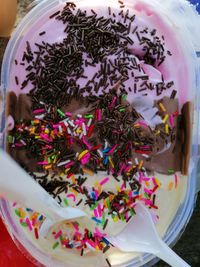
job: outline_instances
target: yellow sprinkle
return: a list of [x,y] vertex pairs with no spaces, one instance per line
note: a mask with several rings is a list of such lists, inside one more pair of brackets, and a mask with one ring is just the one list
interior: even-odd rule
[[41,137],[38,135],[34,137],[36,138],[34,139],[39,139]]
[[169,115],[167,113],[162,121],[164,122],[162,123],[166,123],[169,117]]
[[85,155],[88,153],[88,150],[85,150],[79,154],[78,159],[79,160]]
[[166,112],[166,109],[162,103],[159,103],[159,105],[160,107],[163,112]]
[[24,219],[26,216],[26,212],[24,212],[22,208],[19,208],[19,211],[20,217]]
[[116,185],[116,188],[118,192],[121,192],[120,186],[118,185]]
[[82,133],[82,129],[79,127],[76,131],[78,134],[81,133]]
[[99,247],[97,246],[95,247],[98,252],[99,248]]
[[160,130],[158,130],[155,134],[155,135],[159,135],[160,134]]
[[114,169],[114,164],[110,156],[109,158],[109,162],[112,168]]
[[165,130],[166,134],[169,134],[169,125],[167,124],[165,124]]
[[115,196],[113,195],[111,195],[108,197],[110,202],[114,199]]
[[161,187],[161,184],[159,180],[157,179],[159,178],[155,178],[156,184],[159,186],[157,187]]
[[116,222],[120,219],[118,217],[114,217],[113,220],[115,222]]
[[45,134],[49,134],[50,132],[48,128],[46,129],[45,130]]
[[171,191],[173,189],[174,183],[172,182],[171,181],[168,185],[168,190]]
[[65,170],[65,174],[67,174],[69,172],[70,168],[69,168]]
[[142,169],[143,164],[143,160],[141,160],[138,167],[140,171],[141,167]]
[[96,188],[100,185],[99,182],[100,181],[95,181],[94,186]]
[[89,175],[92,176],[94,175],[94,171],[93,173],[91,170],[84,168],[83,167],[83,171],[84,173]]

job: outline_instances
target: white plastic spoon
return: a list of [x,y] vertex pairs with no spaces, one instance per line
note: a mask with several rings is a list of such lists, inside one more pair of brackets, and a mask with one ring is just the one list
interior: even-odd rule
[[2,150],[0,150],[0,195],[6,199],[11,201],[15,201],[26,207],[30,208],[42,214],[48,218],[50,223],[51,220],[51,225],[45,223],[43,224],[46,231],[52,225],[60,221],[67,220],[79,217],[86,216],[86,214],[81,210],[77,208],[68,207],[64,208],[59,205],[39,184],[35,181],[6,153]]
[[111,243],[122,251],[129,252],[145,252],[153,254],[160,258],[173,267],[189,267],[189,265],[182,259],[171,249],[165,244],[159,236],[156,230],[151,216],[148,210],[142,204],[138,203],[136,207],[136,215],[127,225],[122,231],[122,232],[114,237],[106,237]]

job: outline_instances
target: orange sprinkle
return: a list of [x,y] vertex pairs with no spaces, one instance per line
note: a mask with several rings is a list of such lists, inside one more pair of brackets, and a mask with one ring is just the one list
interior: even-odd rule
[[89,175],[92,176],[94,175],[94,171],[93,173],[91,170],[83,168],[84,173]]
[[147,181],[145,181],[145,183],[146,187],[150,187],[150,183]]
[[48,165],[47,165],[43,168],[45,168],[45,170],[51,169],[52,168],[52,164]]
[[174,183],[173,182],[169,182],[168,186],[168,190],[171,191],[173,189],[174,185]]
[[143,165],[143,160],[141,160],[139,164],[138,168],[141,169]]
[[73,184],[76,184],[75,176],[73,175],[72,174],[71,179]]

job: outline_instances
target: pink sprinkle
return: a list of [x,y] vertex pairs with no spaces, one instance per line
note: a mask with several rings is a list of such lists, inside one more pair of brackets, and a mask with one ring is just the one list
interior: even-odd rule
[[129,197],[132,198],[133,196],[133,192],[131,190],[129,193]]
[[91,240],[89,239],[88,238],[86,242],[91,246],[91,247],[96,248],[96,247],[95,243]]
[[38,110],[34,110],[33,113],[33,114],[37,114],[45,112],[45,109],[36,109]]
[[80,119],[76,119],[76,122],[75,120],[74,124],[80,126],[78,127],[82,127],[82,125],[85,121],[85,119],[81,118]]
[[53,131],[55,135],[58,135],[58,133],[57,129],[53,129],[55,130]]
[[150,205],[151,206],[152,205],[152,201],[150,200],[145,199],[145,205]]
[[72,223],[72,224],[75,230],[78,232],[79,230],[78,224],[77,224],[73,222]]
[[136,123],[140,125],[148,128],[148,125],[144,122],[141,121]]
[[73,165],[74,163],[74,161],[72,161],[68,163],[65,165],[66,170],[67,169]]
[[97,112],[97,120],[100,121],[102,120],[102,113],[100,109],[98,109]]
[[124,169],[126,167],[125,164],[126,163],[123,163],[118,173],[118,175],[121,175],[121,173]]
[[25,145],[18,143],[17,143],[16,142],[15,147],[21,147]]
[[178,177],[175,173],[175,188],[177,188],[178,182]]
[[31,223],[29,219],[30,218],[26,218],[26,222],[28,226],[30,231],[32,231],[33,228]]
[[86,140],[85,136],[83,136],[82,139],[83,142],[87,147],[89,150],[91,147],[91,146]]
[[130,165],[126,167],[125,172],[126,173],[128,173],[131,168],[131,166]]
[[17,202],[14,202],[13,205],[14,208],[17,204]]
[[145,191],[148,195],[152,195],[152,191],[148,189],[145,187],[144,189],[144,193]]
[[123,183],[120,188],[121,190],[125,189],[125,184]]
[[140,173],[139,180],[140,185],[141,184],[143,179],[143,175],[141,171]]
[[173,128],[174,126],[174,116],[172,115],[171,114],[169,118],[170,124]]
[[96,218],[99,217],[98,213],[96,209],[94,209],[94,215]]
[[112,109],[115,105],[117,99],[116,96],[114,96],[110,105],[109,106],[110,109]]
[[56,239],[58,239],[62,234],[62,230],[58,231],[58,233],[53,237]]
[[98,198],[98,191],[96,190],[94,190],[96,201]]
[[98,204],[98,209],[99,217],[102,217],[102,211],[101,206],[102,205]]
[[55,129],[59,127],[59,125],[57,124],[53,124],[53,128]]
[[50,164],[46,161],[42,161],[44,162],[37,162],[38,165],[46,165]]
[[[143,177],[142,180],[145,181],[149,181],[151,179],[147,177]],[[155,178],[154,177],[154,179],[155,179]]]
[[73,194],[68,194],[67,196],[68,198],[72,198],[75,203],[76,200],[76,196]]
[[117,144],[113,146],[114,147],[110,149],[110,150],[107,154],[109,155],[113,154],[115,150],[119,145]]
[[101,238],[107,236],[107,234],[105,233],[101,233],[97,227],[95,229],[95,234],[99,237]]
[[81,159],[81,163],[84,165],[88,163],[90,159],[90,153],[88,153],[84,155]]
[[109,177],[108,177],[104,179],[100,182],[100,184],[101,186],[105,184],[109,181]]
[[115,173],[114,169],[110,167],[110,171],[112,175],[113,174]]
[[44,139],[49,142],[52,142],[54,140],[52,138],[48,138],[50,137],[46,134],[40,134],[40,137]]
[[66,112],[65,115],[71,117],[72,115],[72,113],[68,112]]

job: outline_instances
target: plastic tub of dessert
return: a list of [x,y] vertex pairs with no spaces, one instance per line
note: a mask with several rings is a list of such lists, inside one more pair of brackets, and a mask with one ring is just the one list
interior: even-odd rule
[[[195,202],[196,182],[196,165],[198,154],[198,116],[197,112],[199,92],[199,69],[194,38],[191,34],[191,28],[198,24],[198,17],[193,8],[185,1],[150,1],[88,1],[67,2],[55,0],[42,2],[27,14],[14,33],[8,45],[4,58],[1,77],[3,106],[1,119],[2,147],[63,207],[71,206],[83,209],[88,214],[89,220],[81,218],[74,221],[65,221],[52,227],[45,236],[40,234],[40,230],[46,219],[44,215],[17,203],[12,203],[2,199],[0,203],[2,216],[12,237],[22,252],[38,266],[145,266],[152,266],[156,261],[155,257],[149,254],[121,252],[106,240],[107,235],[116,235],[136,216],[134,208],[140,202],[149,209],[159,234],[167,244],[172,246],[181,235],[191,216]],[[185,17],[190,17],[190,23],[186,21]]]

